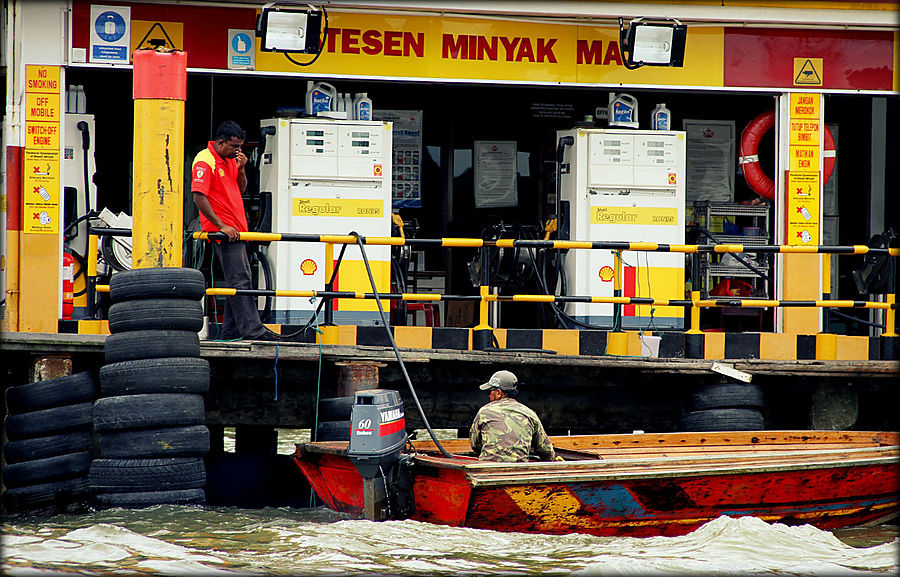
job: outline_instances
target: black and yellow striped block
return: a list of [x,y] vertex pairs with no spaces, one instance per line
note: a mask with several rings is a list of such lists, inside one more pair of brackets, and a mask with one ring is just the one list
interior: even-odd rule
[[[653,333],[649,332],[551,329],[493,329],[494,349],[524,351],[532,350],[562,355],[641,357],[650,357],[650,348],[641,338],[647,336],[659,336],[658,358],[691,358],[715,360],[732,359],[798,360],[897,360],[897,337],[873,337],[826,334],[800,335],[773,333],[737,333],[709,332],[693,334],[677,332]],[[398,326],[391,328],[396,344],[402,348],[465,351],[472,350],[472,328]],[[391,346],[383,327],[342,325],[321,327],[323,344],[358,346]],[[316,343],[315,331],[309,330],[304,335],[290,339],[300,342]],[[286,325],[275,331],[286,335],[299,328]]]

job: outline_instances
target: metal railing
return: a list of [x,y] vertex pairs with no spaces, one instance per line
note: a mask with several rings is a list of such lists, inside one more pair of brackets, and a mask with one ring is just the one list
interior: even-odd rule
[[[891,269],[885,302],[841,299],[783,300],[733,297],[701,298],[700,291],[692,291],[689,299],[660,299],[649,297],[566,295],[531,294],[499,295],[491,294],[488,286],[482,284],[479,295],[451,295],[435,293],[382,293],[332,290],[330,285],[323,290],[284,290],[213,288],[207,289],[206,294],[212,296],[244,295],[333,299],[381,299],[403,301],[476,301],[480,303],[479,325],[474,330],[491,330],[488,320],[488,304],[494,302],[573,303],[686,307],[690,308],[688,333],[700,333],[700,309],[720,307],[768,308],[773,307],[792,308],[797,307],[873,309],[886,311],[883,336],[896,337],[896,294],[893,284],[894,273]],[[669,244],[649,242],[555,240],[454,238],[422,239],[396,237],[358,237],[353,234],[343,235],[240,232],[240,241],[276,241],[325,243],[326,247],[326,278],[333,278],[336,270],[333,257],[333,245],[358,244],[376,246],[426,246],[480,248],[530,248],[568,250],[594,249],[615,251],[671,252],[698,255],[705,253],[733,253],[882,255],[890,258],[891,267],[895,266],[893,259],[900,256],[900,248],[881,248],[864,245],[802,246],[789,245],[697,244]],[[88,290],[108,291],[108,286],[92,283],[96,278],[96,249],[88,263]],[[96,235],[129,236],[131,231],[127,229],[91,228],[91,241],[96,248]],[[199,240],[226,240],[224,233],[194,232],[192,238]],[[693,275],[697,274],[699,267],[693,266]],[[333,307],[325,306],[326,316]]]

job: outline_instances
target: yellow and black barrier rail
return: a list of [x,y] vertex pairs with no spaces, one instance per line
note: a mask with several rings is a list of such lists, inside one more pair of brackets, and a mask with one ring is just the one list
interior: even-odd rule
[[[523,247],[566,250],[573,249],[602,249],[618,251],[637,251],[691,253],[705,252],[718,253],[763,253],[846,254],[861,255],[872,254],[900,256],[900,248],[879,248],[862,245],[809,246],[775,245],[712,244],[698,245],[645,242],[557,240],[507,239],[488,240],[484,239],[451,237],[432,239],[415,239],[399,237],[371,237],[359,236],[360,241],[365,245],[382,246],[427,246],[476,248],[487,247],[508,248]],[[314,242],[334,244],[357,244],[357,237],[353,235],[336,235],[293,233],[271,233],[245,232],[240,234],[240,240],[262,242],[269,241]],[[227,240],[224,233],[193,232],[193,238],[203,240]]]
[[[716,359],[740,358],[842,360],[897,359],[897,338],[895,320],[896,294],[886,294],[886,302],[854,300],[780,300],[749,298],[700,298],[700,292],[693,292],[690,299],[656,299],[648,297],[611,297],[532,295],[492,295],[483,287],[480,295],[448,295],[425,293],[379,293],[378,297],[388,300],[413,301],[481,301],[482,309],[491,302],[577,303],[687,307],[690,313],[690,331],[660,333],[659,356]],[[241,233],[241,240],[315,242],[333,245],[362,243],[368,245],[466,247],[528,247],[548,249],[586,249],[694,253],[782,253],[875,255],[900,256],[899,248],[875,248],[864,245],[810,246],[720,244],[710,245],[682,245],[640,242],[562,241],[515,239],[490,240],[466,238],[417,239],[291,233]],[[648,331],[621,331],[554,329],[493,329],[483,322],[474,328],[438,327],[392,327],[399,344],[413,348],[482,349],[483,345],[472,347],[474,341],[488,334],[499,343],[500,348],[541,348],[565,354],[601,354],[646,356],[644,338],[653,334]],[[749,308],[794,307],[885,309],[885,331],[881,337],[846,336],[829,334],[799,335],[775,333],[727,333],[699,330],[699,310],[705,307],[740,307]],[[206,290],[209,295],[235,295],[357,299],[374,299],[375,293],[351,291],[311,291],[214,288]],[[383,345],[383,327],[325,326],[324,331],[333,335],[325,342],[353,345]],[[193,233],[194,239],[225,240],[222,233]],[[108,286],[96,286],[98,292],[108,291]],[[129,231],[116,231],[109,234],[126,235]],[[291,331],[291,326],[284,325],[281,332]],[[312,338],[307,334],[301,341]]]
[[[689,299],[658,299],[647,297],[627,297],[567,296],[530,294],[508,295],[447,295],[435,293],[378,293],[378,297],[385,300],[416,301],[476,301],[499,302],[564,303],[612,304],[660,306],[691,306],[695,303]],[[829,308],[854,308],[894,310],[898,307],[896,302],[885,302],[849,300],[772,300],[729,298],[699,300],[696,304],[703,307],[806,307]],[[352,291],[280,290],[254,289],[212,288],[205,290],[208,296],[233,296],[240,295],[260,297],[268,296],[283,297],[370,299],[376,298],[375,293]]]
[[[476,301],[497,302],[563,303],[609,304],[659,306],[668,306],[735,307],[760,308],[781,307],[848,308],[895,310],[899,307],[895,301],[888,302],[849,300],[771,300],[735,298],[701,299],[695,303],[689,299],[658,299],[647,297],[616,297],[543,295],[537,294],[502,295],[448,295],[436,293],[378,293],[378,298],[386,300],[411,301]],[[235,296],[239,295],[259,297],[273,296],[278,297],[329,298],[352,299],[376,299],[375,293],[354,291],[240,289],[219,287],[206,289],[207,296]],[[95,289],[99,292],[109,292],[109,285],[97,285]]]

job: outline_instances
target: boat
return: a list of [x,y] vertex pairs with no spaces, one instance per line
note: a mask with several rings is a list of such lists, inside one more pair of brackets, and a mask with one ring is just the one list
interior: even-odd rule
[[900,432],[764,430],[760,431],[609,434],[550,437],[561,461],[508,463],[479,461],[472,453],[467,439],[424,441],[403,439],[402,447],[371,452],[369,462],[352,440],[298,443],[294,459],[318,497],[333,510],[372,520],[405,518],[448,526],[543,534],[582,533],[603,536],[673,536],[685,534],[720,516],[739,517],[748,516],[790,525],[809,524],[822,529],[879,524],[900,514]]

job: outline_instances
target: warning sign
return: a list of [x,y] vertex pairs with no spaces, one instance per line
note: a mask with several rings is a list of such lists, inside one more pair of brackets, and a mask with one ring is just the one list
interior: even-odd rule
[[131,52],[140,49],[153,49],[162,48],[172,50],[183,50],[183,22],[168,22],[133,20],[131,24]]
[[818,146],[790,146],[790,151],[789,170],[793,172],[796,171],[803,172],[818,171],[819,163],[819,150]]
[[789,245],[802,245],[819,244],[821,237],[820,225],[821,151],[819,140],[821,129],[821,95],[812,93],[791,93],[789,103],[789,164],[787,176],[785,242]]
[[59,66],[26,65],[26,83],[25,138],[23,185],[23,231],[27,233],[57,234],[59,230],[60,198],[60,119],[61,99]]
[[823,58],[794,58],[793,73],[795,86],[822,86],[823,82],[822,78],[823,62]]

